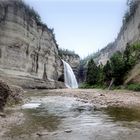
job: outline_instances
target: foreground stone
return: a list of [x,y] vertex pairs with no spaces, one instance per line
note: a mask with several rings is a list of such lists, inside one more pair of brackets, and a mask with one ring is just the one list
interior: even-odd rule
[[23,100],[23,95],[24,91],[21,87],[13,85],[10,85],[11,91],[12,91],[8,98],[7,103],[9,105],[17,104],[22,102]]
[[[5,82],[1,80],[0,81],[0,111],[3,112],[5,105],[10,105],[10,106],[14,104],[16,104],[22,102],[23,96],[23,92],[24,92],[22,88],[18,86],[10,85],[9,85]],[[0,115],[0,116],[4,116],[2,115]]]
[[0,111],[3,111],[5,105],[10,94],[11,96],[12,92],[10,88],[6,83],[1,80],[0,81]]
[[68,129],[63,132],[70,133],[73,131],[71,129]]

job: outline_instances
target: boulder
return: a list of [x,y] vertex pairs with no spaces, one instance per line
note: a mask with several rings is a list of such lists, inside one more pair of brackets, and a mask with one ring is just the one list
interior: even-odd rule
[[11,91],[12,91],[8,98],[7,103],[8,105],[12,105],[17,104],[22,102],[23,98],[23,93],[24,91],[21,87],[13,85],[10,85]]
[[7,100],[10,94],[11,96],[12,92],[10,88],[7,84],[8,83],[6,83],[1,80],[0,81],[0,111],[3,111],[4,107],[6,104]]

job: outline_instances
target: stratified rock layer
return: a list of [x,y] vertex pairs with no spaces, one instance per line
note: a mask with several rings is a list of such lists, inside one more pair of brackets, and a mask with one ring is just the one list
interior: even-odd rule
[[33,15],[29,14],[31,9],[28,10],[28,6],[19,0],[4,0],[6,1],[1,0],[0,3],[0,75],[4,80],[13,84],[19,85],[23,87],[30,88],[38,88],[36,87],[45,88],[56,88],[65,86],[61,83],[57,82],[59,78],[62,74],[63,66],[58,54],[58,47],[54,37],[53,30],[49,29],[46,25],[38,22]]
[[136,10],[133,15],[133,16],[130,17],[129,21],[122,26],[120,31],[117,37],[114,42],[109,44],[98,53],[100,54],[96,57],[95,61],[99,63],[105,64],[114,53],[114,52],[119,51],[124,51],[126,47],[126,45],[127,43],[132,44],[136,42],[139,42],[140,40],[140,3],[138,0],[137,2],[137,6]]

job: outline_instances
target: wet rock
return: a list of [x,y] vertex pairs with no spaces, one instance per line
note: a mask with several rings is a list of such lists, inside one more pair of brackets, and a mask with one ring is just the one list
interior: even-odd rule
[[57,135],[59,133],[55,132],[51,135]]
[[35,134],[41,137],[43,135],[41,133],[37,133]]
[[40,137],[46,135],[48,135],[48,133],[36,133],[36,135],[38,135]]
[[68,129],[63,132],[70,133],[73,131],[71,129]]
[[2,112],[0,112],[0,117],[5,118],[6,116],[6,114]]
[[98,111],[99,110],[98,106],[95,106],[94,104],[94,111]]
[[76,101],[79,101],[84,103],[88,103],[90,101],[86,100],[77,98]]
[[106,96],[104,94],[100,94],[100,96]]
[[76,111],[81,112],[94,110],[94,107],[91,105],[80,105],[82,106],[78,106],[74,108],[73,107],[73,111]]

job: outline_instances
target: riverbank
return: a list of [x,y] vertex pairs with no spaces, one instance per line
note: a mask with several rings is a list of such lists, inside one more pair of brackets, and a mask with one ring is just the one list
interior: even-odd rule
[[[95,110],[106,108],[111,106],[112,107],[120,107],[133,108],[137,108],[139,111],[140,103],[140,92],[133,92],[125,90],[116,90],[108,91],[110,90],[90,89],[57,89],[53,90],[29,90],[25,93],[24,94],[24,102],[29,102],[31,97],[36,97],[40,99],[42,99],[46,96],[57,96],[68,97],[72,97],[76,98],[77,101],[80,101],[84,103],[88,103],[92,104]],[[17,105],[9,108],[8,106],[5,110],[5,115],[7,116],[1,116],[0,119],[0,139],[5,140],[8,136],[9,140],[13,140],[9,134],[10,131],[13,130],[12,135],[17,135],[17,130],[12,129],[15,125],[21,126],[25,123],[26,125],[28,118],[28,117],[24,112],[21,107],[21,105]],[[39,122],[40,130],[39,132],[37,131],[31,135],[31,139],[33,139],[33,140],[38,137],[38,133],[46,131],[41,128],[40,124]],[[27,134],[23,134],[25,135],[21,135],[16,139],[26,139],[26,137],[28,138]],[[51,136],[56,132],[53,133],[47,132],[47,135]],[[137,137],[138,138],[139,136],[139,132],[138,130]],[[64,135],[66,135],[64,131]],[[52,136],[55,137],[57,136],[57,133],[56,136]],[[33,125],[35,123],[34,121]]]
[[[76,100],[81,100],[83,102],[87,102],[91,103],[97,107],[105,107],[112,106],[129,107],[139,107],[140,105],[140,92],[136,92],[125,90],[110,90],[92,89],[57,89],[53,90],[41,90],[39,94],[45,94],[51,96],[61,96],[74,97],[78,99]],[[30,94],[34,94],[34,91],[28,91],[26,95]]]

